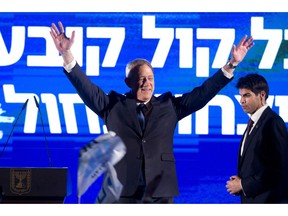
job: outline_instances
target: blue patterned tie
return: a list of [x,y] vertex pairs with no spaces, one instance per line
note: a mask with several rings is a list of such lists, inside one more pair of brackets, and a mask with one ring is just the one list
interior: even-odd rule
[[137,115],[142,131],[144,131],[145,127],[145,117],[143,113],[143,109],[145,106],[146,105],[142,103],[138,105],[137,110]]

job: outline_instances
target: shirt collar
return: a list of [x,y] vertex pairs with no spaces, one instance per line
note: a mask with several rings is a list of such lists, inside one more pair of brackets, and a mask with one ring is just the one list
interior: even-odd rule
[[255,125],[261,116],[263,112],[268,106],[268,104],[266,104],[260,108],[252,115],[249,117],[254,121],[254,125]]
[[143,102],[139,103],[141,102],[137,102],[136,104],[138,107],[139,104],[143,104],[148,105],[146,104],[150,102],[150,99],[149,101]]

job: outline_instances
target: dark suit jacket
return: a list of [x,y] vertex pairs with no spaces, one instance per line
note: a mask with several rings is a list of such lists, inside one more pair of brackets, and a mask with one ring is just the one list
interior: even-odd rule
[[175,128],[178,121],[203,107],[231,80],[224,76],[222,71],[220,70],[204,82],[201,86],[194,88],[191,92],[184,94],[180,97],[175,97],[169,92],[165,93],[158,97],[153,96],[151,100],[152,109],[149,116],[145,131],[142,133],[137,117],[136,110],[136,102],[131,93],[122,94],[112,91],[107,94],[99,87],[93,84],[82,71],[78,64],[77,64],[69,74],[64,70],[64,71],[71,82],[86,105],[102,118],[109,131],[114,131],[117,135],[121,137],[127,148],[127,153],[120,162],[115,165],[118,177],[120,181],[123,185],[122,196],[130,196],[134,194],[137,186],[141,170],[141,166],[143,159],[145,164],[145,175],[146,183],[150,182],[158,175],[163,173],[160,183],[154,192],[152,197],[171,197],[179,194],[174,155],[173,150],[173,137]]
[[241,180],[245,195],[241,192],[241,203],[288,203],[288,156],[288,135],[286,125],[279,115],[278,115],[268,106],[264,111],[251,133],[246,140],[242,156],[240,156],[240,151],[239,149],[238,172],[238,176],[243,180]]

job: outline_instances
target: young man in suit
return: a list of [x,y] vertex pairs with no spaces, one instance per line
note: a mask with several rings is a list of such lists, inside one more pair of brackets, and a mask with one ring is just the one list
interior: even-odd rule
[[288,203],[288,133],[285,123],[282,118],[271,109],[266,102],[269,94],[269,87],[267,82],[264,77],[258,74],[250,74],[239,79],[236,88],[238,87],[241,98],[240,103],[245,113],[250,114],[251,129],[247,128],[242,138],[238,158],[238,175],[230,177],[226,184],[227,190],[230,194],[241,196],[241,203]]
[[[127,152],[121,161],[115,165],[117,175],[123,187],[119,203],[173,203],[174,197],[179,194],[174,155],[173,150],[173,137],[175,128],[178,121],[202,108],[225,86],[232,80],[234,71],[236,67],[244,58],[249,49],[254,45],[253,38],[244,36],[237,46],[233,45],[231,53],[232,57],[229,62],[216,72],[213,76],[209,78],[200,86],[185,94],[180,97],[175,97],[169,92],[165,93],[158,97],[154,97],[154,72],[150,62],[144,59],[136,59],[128,63],[126,69],[126,77],[125,82],[130,89],[130,91],[123,95],[112,90],[108,95],[98,86],[92,83],[89,78],[85,75],[79,65],[74,58],[70,49],[74,41],[75,33],[73,31],[70,39],[65,36],[64,28],[61,22],[58,22],[60,31],[53,22],[50,33],[57,49],[62,55],[64,63],[64,72],[75,88],[85,104],[101,118],[102,118],[109,131],[113,131],[122,139],[126,146]],[[140,125],[140,122],[137,117],[138,111],[137,105],[141,103],[145,104],[143,110],[145,117],[145,123]],[[149,191],[147,193],[146,188],[148,184]],[[143,197],[146,193],[149,197]]]

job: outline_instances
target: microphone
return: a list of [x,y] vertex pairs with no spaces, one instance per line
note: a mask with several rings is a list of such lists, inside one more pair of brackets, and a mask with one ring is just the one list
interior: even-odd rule
[[12,134],[19,119],[24,109],[26,108],[29,98],[28,98],[24,104],[23,105],[19,113],[13,126],[11,131],[10,132],[10,133],[6,142],[4,146],[0,155],[0,159],[1,158],[9,141]]
[[34,100],[37,108],[38,108],[40,115],[41,123],[42,127],[45,140],[46,148],[47,153],[50,166],[51,168],[52,166],[52,162],[49,149],[46,135],[44,127],[44,126],[41,110],[39,104],[34,94],[33,98],[34,96]]

